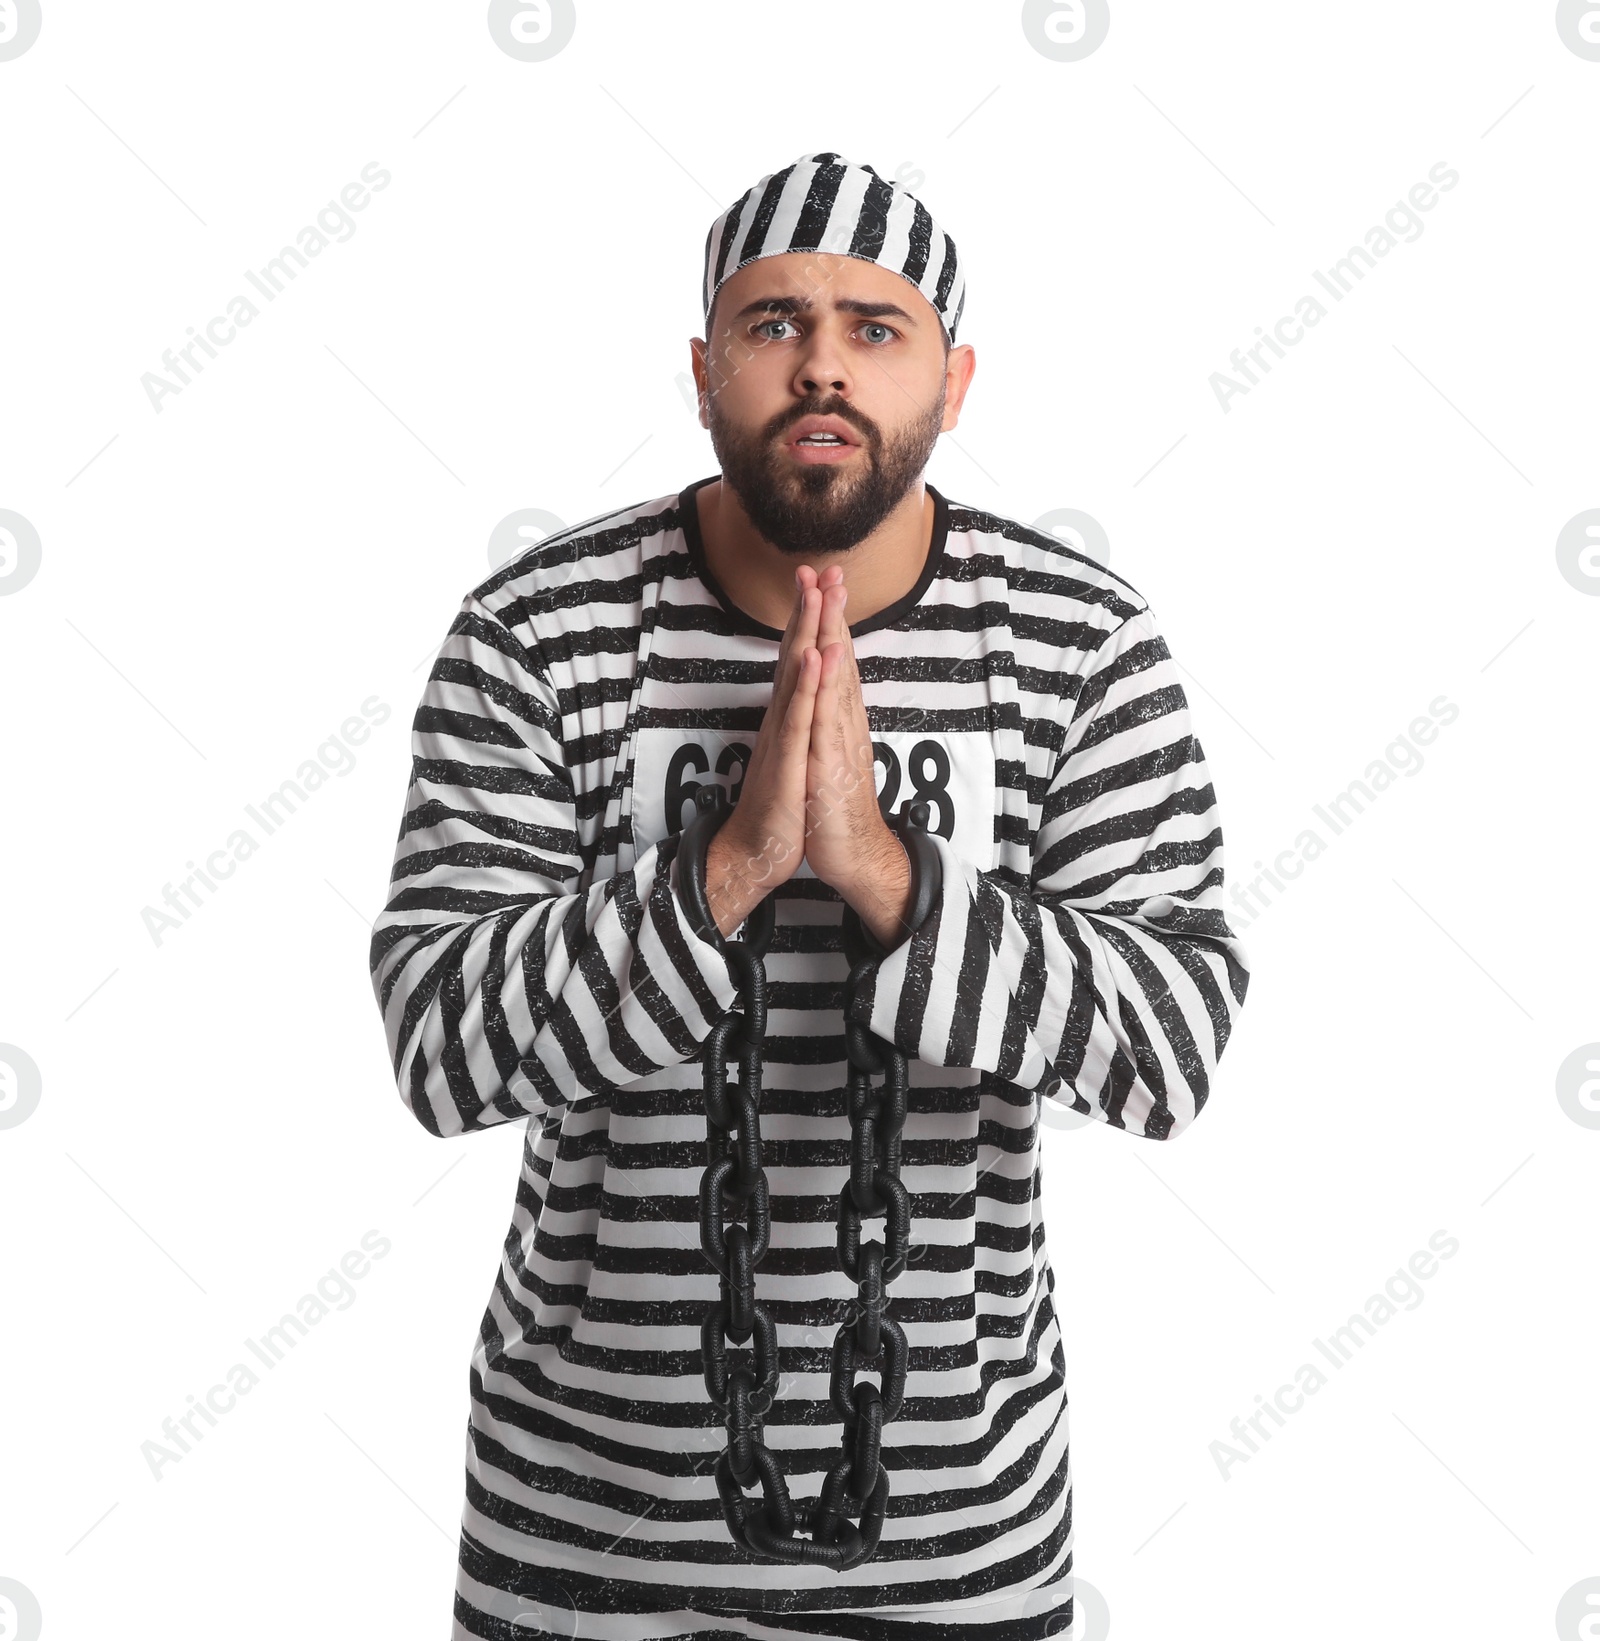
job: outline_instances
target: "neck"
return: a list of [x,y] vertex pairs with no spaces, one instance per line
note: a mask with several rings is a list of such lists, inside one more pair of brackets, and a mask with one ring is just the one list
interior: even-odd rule
[[847,619],[852,628],[907,595],[923,572],[931,544],[935,505],[920,478],[874,531],[847,551],[804,555],[782,552],[758,533],[733,490],[719,478],[696,493],[698,521],[708,569],[731,601],[755,621],[780,630],[787,626],[795,601],[795,571],[800,564],[809,564],[820,573],[835,562],[842,567],[848,592]]

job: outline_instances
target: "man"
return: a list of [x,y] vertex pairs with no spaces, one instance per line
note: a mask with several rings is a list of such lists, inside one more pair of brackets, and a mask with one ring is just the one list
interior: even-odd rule
[[[693,368],[721,474],[551,535],[471,590],[446,637],[413,723],[414,759],[388,904],[373,929],[372,970],[402,1100],[431,1133],[451,1137],[530,1117],[511,1224],[474,1355],[454,1636],[948,1636],[1041,1637],[1066,1631],[1073,1536],[1064,1355],[1041,1213],[1040,1110],[1046,1099],[1147,1139],[1179,1134],[1200,1110],[1247,988],[1247,955],[1225,921],[1222,842],[1210,779],[1173,661],[1140,594],[1052,536],[948,498],[921,477],[939,432],[955,428],[976,361],[954,338],[966,291],[954,242],[910,194],[866,168],[820,152],[761,179],[711,226]],[[777,1322],[781,1378],[762,1430],[801,1516],[840,1457],[841,1414],[829,1396],[833,1341],[861,1315],[837,1247],[840,1196],[852,1162],[844,1013],[910,1062],[899,1171],[910,1202],[910,1252],[883,1299],[909,1344],[903,1398],[881,1431],[888,1507],[874,1551],[850,1568],[764,1559],[733,1536],[713,1471],[730,1437],[708,1393],[701,1325],[721,1291],[700,1239],[708,1116],[701,1061],[709,1035],[742,995],[727,949],[772,905],[759,1130],[772,1225],[753,1291]],[[698,858],[698,911],[683,839],[700,786],[715,783],[732,803]],[[846,909],[885,952],[867,982],[847,988]],[[930,833],[914,871],[902,811],[925,802]]]

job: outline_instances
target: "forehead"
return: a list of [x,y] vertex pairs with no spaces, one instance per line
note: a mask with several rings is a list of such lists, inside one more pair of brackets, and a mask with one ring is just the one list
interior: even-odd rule
[[752,301],[767,297],[803,299],[825,309],[843,300],[885,301],[903,308],[917,326],[940,327],[937,313],[922,292],[903,276],[875,262],[839,254],[815,252],[791,252],[758,259],[733,273],[721,286],[716,297],[716,315],[720,321]]

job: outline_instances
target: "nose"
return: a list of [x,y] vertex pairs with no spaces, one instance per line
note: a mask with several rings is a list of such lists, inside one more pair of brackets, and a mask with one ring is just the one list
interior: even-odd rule
[[794,387],[802,396],[810,397],[828,389],[841,394],[847,394],[851,385],[847,362],[839,339],[834,333],[834,327],[822,322],[812,328],[807,341],[796,359]]

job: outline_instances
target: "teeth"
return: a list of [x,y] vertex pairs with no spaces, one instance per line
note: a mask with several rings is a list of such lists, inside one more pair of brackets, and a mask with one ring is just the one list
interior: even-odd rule
[[845,442],[838,436],[830,434],[813,434],[804,436],[796,442],[813,443],[841,443]]

